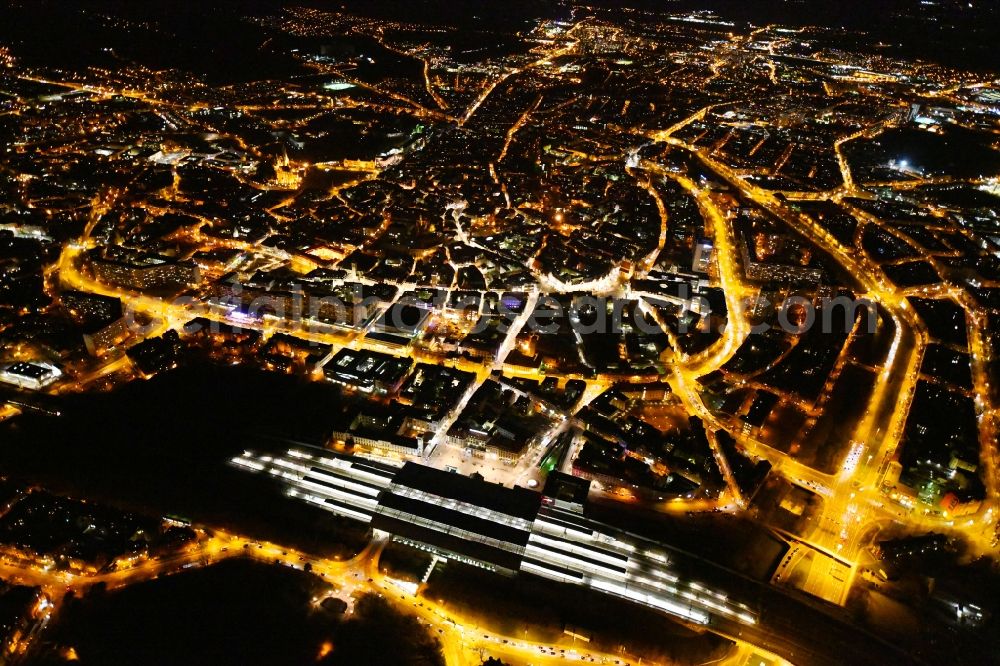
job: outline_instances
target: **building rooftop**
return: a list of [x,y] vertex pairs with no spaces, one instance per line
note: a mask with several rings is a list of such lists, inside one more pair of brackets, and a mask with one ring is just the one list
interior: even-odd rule
[[487,509],[526,520],[533,520],[539,508],[541,499],[538,493],[519,487],[512,488],[413,463],[407,463],[394,478],[394,485],[404,486],[461,502],[483,507]]

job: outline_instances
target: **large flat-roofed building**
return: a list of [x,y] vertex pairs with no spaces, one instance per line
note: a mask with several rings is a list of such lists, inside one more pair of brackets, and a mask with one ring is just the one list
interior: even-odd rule
[[591,482],[587,479],[553,470],[547,477],[542,493],[542,501],[545,505],[582,514],[588,499]]
[[123,311],[122,301],[118,298],[74,290],[65,290],[60,293],[59,299],[64,307],[76,318],[88,320],[113,321],[122,317]]
[[368,452],[375,455],[390,453],[406,456],[422,456],[424,451],[425,432],[416,432],[412,426],[410,420],[403,411],[370,405],[340,420],[331,434],[331,441]]
[[180,261],[167,257],[120,249],[116,252],[92,253],[90,261],[95,275],[101,282],[133,289],[179,288],[195,284],[200,280],[200,268],[192,261]]
[[91,355],[100,355],[111,349],[129,337],[130,333],[121,300],[117,298],[73,290],[68,290],[60,293],[60,300],[63,306],[82,327],[84,344]]
[[108,322],[93,322],[86,326],[83,333],[83,338],[86,349],[92,355],[99,356],[125,341],[130,335],[128,323],[125,317]]
[[5,366],[0,367],[0,382],[11,384],[24,389],[39,390],[51,384],[62,376],[62,372],[53,364],[45,362],[16,362]]
[[408,541],[440,552],[444,556],[465,561],[494,570],[512,573],[518,571],[528,541],[533,521],[540,506],[540,495],[522,488],[510,488],[408,462],[398,473],[381,499],[372,521],[372,528],[393,534],[397,540]]
[[324,367],[324,373],[328,380],[347,386],[353,387],[363,392],[390,395],[398,392],[413,366],[413,361],[408,358],[400,358],[384,353],[346,349],[342,349]]

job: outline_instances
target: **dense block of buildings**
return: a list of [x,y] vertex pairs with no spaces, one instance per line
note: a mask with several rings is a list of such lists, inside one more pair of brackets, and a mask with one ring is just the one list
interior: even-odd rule
[[118,247],[117,251],[97,252],[90,255],[90,264],[96,278],[102,282],[127,288],[139,290],[173,288],[180,288],[195,284],[199,281],[200,270],[196,262],[180,260],[153,254],[122,250]]

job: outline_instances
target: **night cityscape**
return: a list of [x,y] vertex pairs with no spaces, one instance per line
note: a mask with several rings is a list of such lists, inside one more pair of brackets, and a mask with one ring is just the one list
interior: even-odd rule
[[5,0],[0,22],[0,664],[321,664],[331,666],[551,666],[562,664],[777,666],[1000,665],[1000,6],[986,0],[506,0],[223,0],[217,3]]

